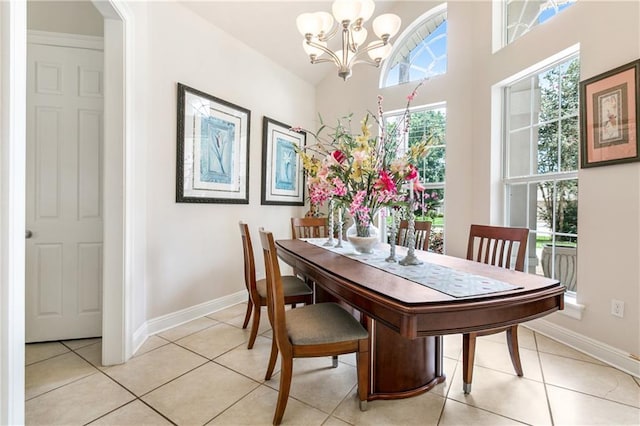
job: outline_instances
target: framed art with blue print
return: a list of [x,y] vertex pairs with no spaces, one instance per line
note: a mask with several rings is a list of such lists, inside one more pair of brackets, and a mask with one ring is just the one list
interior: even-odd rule
[[262,174],[262,184],[261,205],[279,205],[304,206],[304,175],[300,157],[295,150],[295,146],[303,148],[306,141],[306,133],[292,130],[290,126],[272,119],[265,116],[263,120]]
[[176,202],[248,204],[249,200],[249,134],[250,112],[251,111],[182,84],[178,82],[177,141],[177,161]]

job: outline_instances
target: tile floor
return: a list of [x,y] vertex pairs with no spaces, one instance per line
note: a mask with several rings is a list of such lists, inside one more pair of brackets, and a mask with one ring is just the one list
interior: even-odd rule
[[[240,304],[150,337],[131,360],[123,365],[104,367],[100,366],[101,340],[95,339],[29,344],[26,348],[26,425],[33,425],[263,425],[271,424],[279,382],[278,373],[268,382],[263,379],[269,353],[271,332],[265,319],[253,350],[245,349],[249,331],[240,329],[246,305]],[[404,400],[369,402],[367,412],[359,412],[356,391],[355,357],[341,356],[338,368],[333,369],[329,358],[295,360],[292,388],[283,423],[293,425],[541,425],[640,425],[640,380],[521,326],[519,337],[525,378],[518,378],[513,372],[503,334],[483,337],[478,342],[472,394],[465,396],[462,391],[461,366],[461,336],[446,336],[444,366],[447,380],[428,393]]]

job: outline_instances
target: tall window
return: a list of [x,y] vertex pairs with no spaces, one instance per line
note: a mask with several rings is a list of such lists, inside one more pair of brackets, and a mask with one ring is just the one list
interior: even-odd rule
[[506,0],[504,9],[506,16],[504,21],[506,25],[506,43],[507,45],[528,32],[534,27],[550,19],[566,8],[574,4],[576,0]]
[[[412,110],[409,128],[402,141],[399,141],[399,150],[406,151],[409,147],[422,141],[428,141],[428,153],[418,168],[421,182],[425,188],[416,211],[417,220],[431,220],[432,228],[429,250],[443,253],[444,227],[445,168],[446,150],[446,107],[442,105],[436,106],[422,107]],[[388,134],[392,134],[400,121],[402,112],[385,114],[384,119]],[[398,134],[403,134],[403,132],[394,132]]]
[[411,25],[404,34],[399,37],[398,43],[394,47],[393,52],[386,62],[380,87],[388,87],[409,82],[421,80],[425,78],[446,73],[447,67],[447,14],[446,3],[431,10],[420,20]]
[[511,84],[505,90],[505,102],[504,175],[507,225],[520,226],[530,228],[528,266],[529,272],[557,278],[573,293],[577,290],[576,274],[578,233],[577,215],[578,203],[578,162],[579,140],[578,108],[579,90],[579,60],[577,55]]

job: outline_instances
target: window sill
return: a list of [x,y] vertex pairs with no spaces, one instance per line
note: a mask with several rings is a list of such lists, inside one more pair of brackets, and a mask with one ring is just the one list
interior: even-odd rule
[[565,294],[564,299],[565,306],[563,310],[559,311],[560,314],[565,315],[574,319],[581,320],[584,309],[585,311],[585,306],[581,304],[577,303],[577,301],[574,295]]

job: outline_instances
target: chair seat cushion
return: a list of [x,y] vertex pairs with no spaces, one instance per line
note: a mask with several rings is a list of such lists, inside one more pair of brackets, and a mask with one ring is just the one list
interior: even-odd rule
[[[283,293],[285,297],[292,296],[301,296],[311,294],[312,292],[308,285],[304,283],[304,281],[297,277],[292,275],[282,276]],[[260,296],[266,299],[267,295],[266,284],[266,279],[261,279],[256,281],[256,288]]]
[[293,345],[307,345],[333,343],[368,338],[368,333],[362,326],[351,314],[335,303],[319,303],[286,311],[286,328]]

